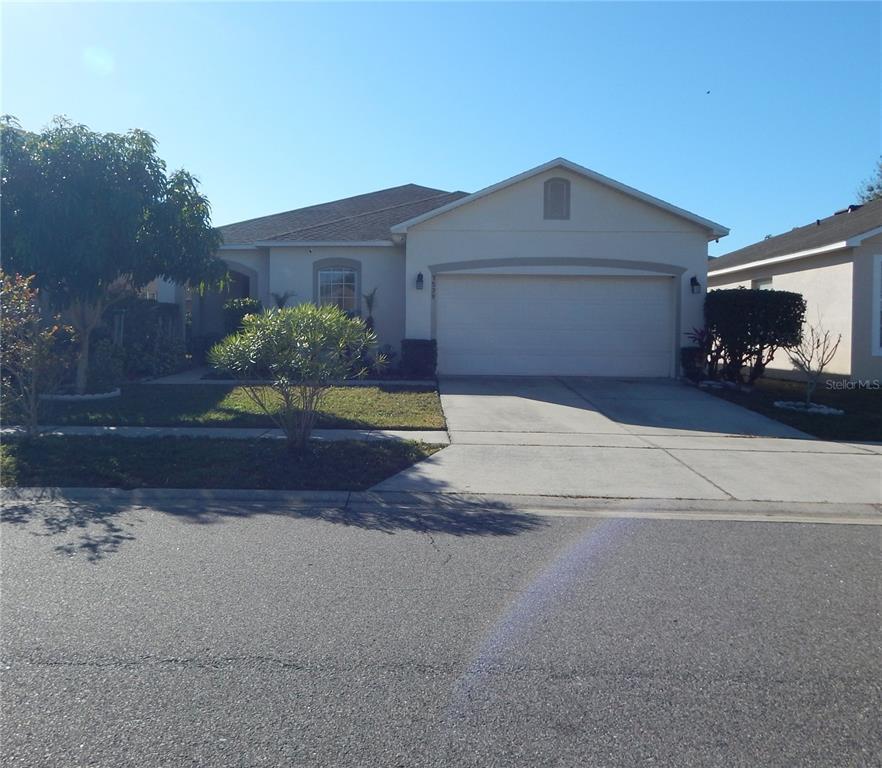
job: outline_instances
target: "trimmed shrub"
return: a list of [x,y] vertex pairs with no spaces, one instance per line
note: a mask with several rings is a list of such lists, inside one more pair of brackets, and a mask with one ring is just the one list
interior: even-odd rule
[[778,350],[793,347],[800,343],[806,307],[805,301],[799,293],[782,291],[739,288],[710,291],[705,298],[704,310],[707,331],[711,338],[710,358],[712,362],[711,375],[742,384],[751,384],[762,375]]
[[191,356],[193,365],[204,365],[209,363],[208,355],[211,348],[223,339],[222,335],[216,334],[204,334],[202,335],[195,335],[190,337],[187,346],[187,350]]
[[437,362],[437,340],[415,339],[404,339],[401,344],[401,360],[400,367],[402,375],[406,378],[421,379],[430,379],[435,377]]
[[680,356],[683,375],[692,381],[697,382],[701,380],[705,373],[706,361],[706,356],[704,350],[699,346],[682,346]]
[[122,345],[125,352],[125,373],[128,378],[139,378],[143,376],[166,376],[181,370],[187,365],[187,350],[182,338],[181,309],[178,305],[134,297],[116,307],[112,307],[111,311],[121,309],[125,310],[122,339]]
[[243,319],[246,315],[253,314],[258,314],[262,312],[263,308],[261,303],[258,299],[250,297],[238,298],[228,300],[223,306],[223,316],[224,330],[226,335],[238,332],[243,326]]
[[115,346],[109,339],[105,338],[92,345],[90,363],[87,374],[86,393],[104,393],[115,389],[121,384],[124,376],[125,352],[121,347]]
[[111,337],[124,351],[124,373],[127,378],[138,378],[146,376],[164,376],[181,370],[186,364],[186,349],[182,339],[181,311],[178,305],[132,296],[114,304],[105,311],[104,326],[93,333],[93,341]]

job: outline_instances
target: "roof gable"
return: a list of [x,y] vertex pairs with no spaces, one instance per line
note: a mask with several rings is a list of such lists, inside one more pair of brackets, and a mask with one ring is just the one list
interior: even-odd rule
[[410,228],[443,214],[554,169],[561,168],[600,184],[616,191],[686,220],[707,230],[709,240],[725,236],[729,231],[726,227],[654,197],[562,158],[558,158],[530,170],[421,214],[392,227],[392,233],[403,234]]

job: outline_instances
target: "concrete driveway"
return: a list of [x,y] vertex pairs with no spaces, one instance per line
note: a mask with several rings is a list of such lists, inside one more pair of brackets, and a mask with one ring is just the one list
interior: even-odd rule
[[453,378],[440,381],[441,397],[452,444],[431,458],[377,485],[375,490],[632,498],[745,500],[795,502],[882,503],[882,447],[822,441],[689,386],[666,380],[561,379],[541,378]]

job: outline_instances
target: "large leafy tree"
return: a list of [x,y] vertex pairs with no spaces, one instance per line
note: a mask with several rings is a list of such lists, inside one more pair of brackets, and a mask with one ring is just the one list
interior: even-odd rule
[[875,170],[872,176],[862,183],[858,191],[859,197],[862,203],[867,203],[878,199],[882,199],[882,156],[877,161]]
[[155,139],[148,133],[137,129],[122,134],[96,132],[60,117],[39,133],[23,130],[13,118],[4,117],[0,126],[2,133],[2,219],[0,223],[0,241],[6,270],[35,275],[35,283],[76,329],[79,342],[77,357],[77,391],[85,389],[88,368],[90,333],[100,322],[104,310],[117,299],[159,277],[177,282],[204,286],[222,279],[225,269],[214,255],[221,238],[211,225],[209,201],[199,192],[197,179],[183,169],[167,174],[165,163],[157,156]]

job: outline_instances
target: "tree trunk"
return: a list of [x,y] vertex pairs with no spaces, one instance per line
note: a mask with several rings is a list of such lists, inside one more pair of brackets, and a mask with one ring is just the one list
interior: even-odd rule
[[90,337],[91,329],[83,330],[77,329],[81,336],[77,353],[76,376],[76,390],[77,394],[84,394],[86,389],[90,351]]
[[38,434],[39,426],[39,394],[37,362],[35,361],[26,375],[30,381],[25,392],[26,406],[26,433],[28,437],[33,437]]
[[76,380],[75,384],[77,394],[84,394],[87,386],[90,349],[90,335],[100,321],[104,307],[104,301],[100,299],[94,304],[87,304],[83,302],[77,302],[71,306],[70,317],[71,323],[77,332],[79,339],[79,344],[77,352],[76,371]]
[[810,406],[812,401],[812,396],[817,384],[817,380],[810,380],[807,382],[806,389],[805,402],[806,406]]

